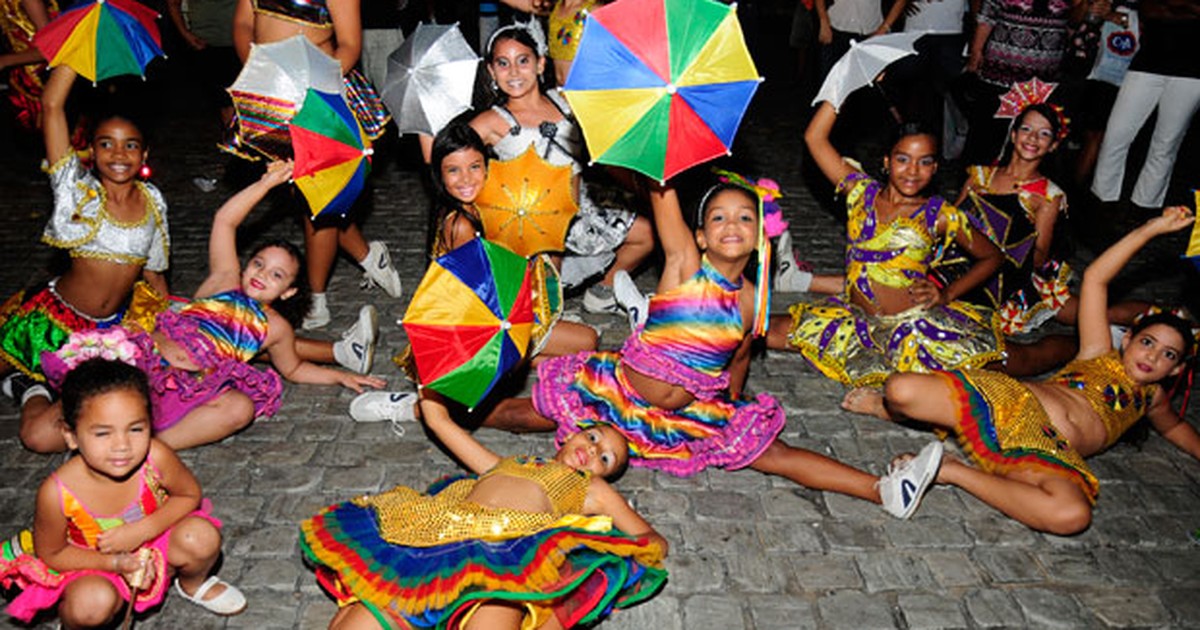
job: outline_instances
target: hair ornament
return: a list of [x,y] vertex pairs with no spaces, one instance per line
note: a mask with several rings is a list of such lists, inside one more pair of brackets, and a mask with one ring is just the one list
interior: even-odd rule
[[1044,82],[1035,77],[1028,81],[1019,83],[1014,83],[1007,93],[1001,96],[1001,105],[993,117],[998,118],[1016,119],[1030,106],[1045,103],[1055,112],[1059,123],[1059,130],[1055,141],[1062,141],[1068,134],[1070,121],[1063,108],[1059,105],[1047,102],[1050,96],[1059,84],[1050,82]]
[[[1200,328],[1187,309],[1182,307],[1163,308],[1157,305],[1151,305],[1143,312],[1139,314],[1134,318],[1133,323],[1136,326],[1146,317],[1165,313],[1173,316],[1181,320],[1186,323],[1191,331],[1193,338],[1193,350],[1192,355],[1196,355],[1196,348],[1200,346]],[[1193,358],[1190,355],[1187,359]]]
[[83,362],[96,358],[112,361],[119,361],[136,367],[141,353],[138,347],[131,339],[126,329],[121,326],[114,326],[103,330],[95,329],[72,333],[65,344],[56,351],[43,353],[42,358],[43,371],[51,385],[56,388],[60,387],[67,374]]
[[776,200],[784,196],[779,185],[775,180],[766,177],[753,180],[736,173],[714,167],[712,170],[721,182],[736,184],[753,191],[757,194],[763,205],[763,224],[767,238],[775,238],[788,229],[789,224],[787,220],[783,218],[782,208]]
[[529,20],[525,22],[520,22],[514,21],[514,23],[500,28],[493,32],[487,43],[486,52],[489,57],[492,55],[494,43],[499,36],[506,31],[515,30],[525,30],[534,42],[536,46],[535,52],[540,57],[545,57],[548,52],[547,39],[539,21],[535,18],[531,16]]

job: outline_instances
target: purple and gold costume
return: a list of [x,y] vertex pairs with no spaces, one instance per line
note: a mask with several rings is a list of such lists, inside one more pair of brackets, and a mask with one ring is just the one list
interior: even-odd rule
[[1004,341],[988,310],[960,301],[929,308],[915,308],[893,315],[870,315],[851,301],[850,290],[873,302],[875,284],[896,288],[910,287],[915,279],[926,277],[938,240],[937,223],[945,219],[943,242],[950,242],[958,230],[968,228],[961,212],[935,195],[914,212],[881,225],[874,204],[884,185],[857,171],[838,184],[838,190],[845,193],[848,212],[846,262],[846,295],[830,297],[820,302],[794,304],[790,310],[793,320],[788,341],[817,369],[830,378],[854,387],[879,385],[893,372],[923,372],[982,366],[1003,358]]
[[[988,370],[963,370],[939,374],[953,390],[958,410],[956,433],[961,444],[976,465],[984,471],[999,473],[1029,467],[1063,476],[1075,482],[1094,503],[1099,491],[1098,481],[1079,453],[1058,432],[1036,396],[1021,382],[1001,373]],[[1106,449],[1144,415],[1157,393],[1157,385],[1139,385],[1128,376],[1116,351],[1090,359],[1073,361],[1046,381],[1079,391],[1106,428]]]
[[[678,476],[693,475],[710,466],[738,469],[751,464],[775,440],[785,423],[784,411],[774,398],[764,393],[753,399],[731,399],[727,392],[729,381],[727,369],[744,336],[739,297],[741,285],[730,282],[705,260],[697,274],[673,290],[652,297],[645,326],[628,339],[620,352],[580,353],[548,360],[538,367],[539,381],[533,392],[533,403],[539,413],[558,422],[557,438],[560,444],[574,432],[599,423],[611,425],[628,438],[634,465],[659,469]],[[677,409],[663,409],[645,401],[627,379],[627,369],[686,389],[696,399]]]

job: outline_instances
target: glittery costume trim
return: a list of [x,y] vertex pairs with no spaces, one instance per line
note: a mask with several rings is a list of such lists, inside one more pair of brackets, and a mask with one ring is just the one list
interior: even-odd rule
[[1078,359],[1069,363],[1047,381],[1064,386],[1080,393],[1106,429],[1105,449],[1115,443],[1123,433],[1144,416],[1158,391],[1158,385],[1139,385],[1127,374],[1119,353],[1115,351],[1089,359]]

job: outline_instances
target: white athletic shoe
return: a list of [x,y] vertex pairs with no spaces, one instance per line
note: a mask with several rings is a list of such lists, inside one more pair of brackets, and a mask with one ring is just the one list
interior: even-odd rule
[[895,466],[889,466],[888,472],[877,481],[883,508],[897,518],[907,519],[915,512],[925,492],[935,479],[941,464],[944,447],[942,441],[935,441],[928,444],[914,457]]
[[333,344],[334,357],[338,364],[350,370],[360,374],[367,374],[372,367],[378,331],[377,312],[373,305],[365,305],[360,310],[356,323],[344,332],[341,340]]
[[392,264],[387,247],[382,241],[371,241],[368,245],[368,252],[366,256],[360,263],[364,271],[364,285],[368,287],[372,285],[380,287],[390,296],[394,298],[400,298],[402,294],[402,284],[398,273]]
[[584,294],[582,302],[584,310],[590,313],[615,313],[618,307],[614,295],[614,289],[611,287],[596,283],[589,287]]
[[418,400],[418,395],[414,392],[402,392],[368,391],[357,396],[350,403],[349,411],[351,418],[357,422],[368,423],[387,421],[399,422],[415,420],[415,406]]
[[636,331],[643,325],[648,315],[648,309],[649,297],[642,294],[628,273],[621,269],[614,274],[613,294],[617,304],[626,311],[631,331]]
[[327,304],[327,297],[325,293],[313,293],[311,296],[311,302],[310,307],[302,322],[302,328],[305,330],[311,330],[321,328],[329,324],[331,320],[331,316]]

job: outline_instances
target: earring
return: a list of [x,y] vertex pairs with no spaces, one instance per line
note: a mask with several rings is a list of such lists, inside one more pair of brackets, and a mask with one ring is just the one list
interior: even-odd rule
[[499,87],[497,81],[493,78],[492,77],[491,84],[491,89],[494,91],[498,91]]

